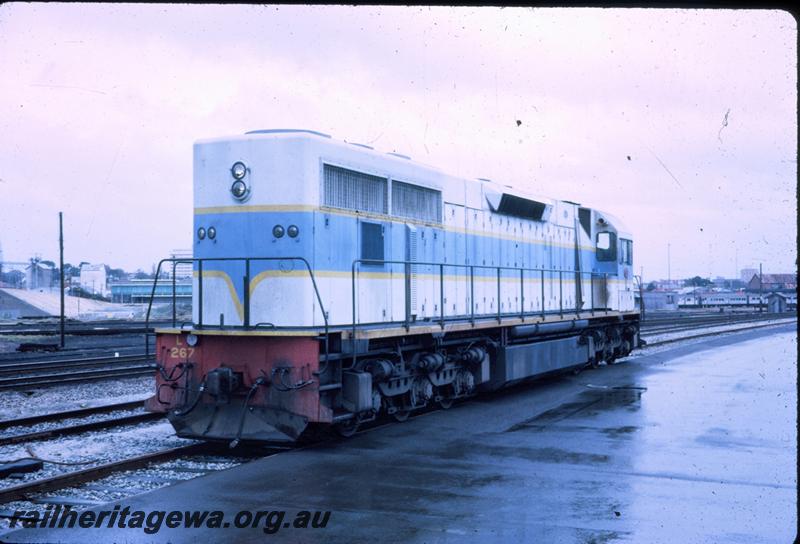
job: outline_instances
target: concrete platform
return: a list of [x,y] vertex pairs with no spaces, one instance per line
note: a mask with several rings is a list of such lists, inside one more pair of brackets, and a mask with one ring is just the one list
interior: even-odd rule
[[230,523],[240,510],[287,511],[284,522],[291,522],[299,510],[330,510],[326,528],[282,528],[274,534],[264,534],[264,520],[255,528],[166,528],[150,536],[141,529],[25,529],[0,536],[4,542],[173,542],[457,542],[789,542],[797,535],[796,389],[797,367],[796,324],[720,337],[705,342],[632,357],[618,365],[514,389],[368,432],[337,444],[284,453],[93,510],[111,509],[116,504],[136,510],[222,510]]
[[[60,295],[58,289],[49,289],[33,290],[6,288],[0,288],[0,308],[18,309],[18,316],[60,316]],[[142,305],[135,305],[107,302],[67,295],[64,297],[65,307],[65,316],[69,318],[92,318],[96,319],[115,318],[126,318],[142,311]]]

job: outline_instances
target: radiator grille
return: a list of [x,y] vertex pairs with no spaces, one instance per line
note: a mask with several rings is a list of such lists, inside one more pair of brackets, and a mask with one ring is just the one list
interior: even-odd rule
[[393,215],[418,220],[441,223],[442,206],[441,192],[436,190],[421,187],[398,181],[392,181],[392,201]]
[[[409,301],[409,308],[412,315],[417,315],[417,273],[418,265],[413,265],[409,264],[406,268],[407,280],[407,285]],[[417,229],[410,225],[406,225],[406,250],[405,261],[416,262],[418,259],[418,242]]]
[[326,206],[376,213],[388,214],[387,180],[381,177],[366,174],[327,164],[324,167],[324,202]]

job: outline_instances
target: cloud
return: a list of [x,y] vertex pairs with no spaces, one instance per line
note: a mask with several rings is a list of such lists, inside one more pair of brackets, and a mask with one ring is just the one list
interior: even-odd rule
[[[56,247],[50,218],[63,208],[76,260],[102,260],[127,268],[146,267],[175,248],[191,245],[191,144],[197,139],[273,127],[306,127],[330,133],[336,138],[375,145],[378,150],[397,151],[462,177],[485,177],[596,206],[624,218],[637,235],[637,260],[654,274],[667,274],[661,247],[668,236],[676,246],[694,247],[702,224],[705,238],[720,244],[718,262],[733,261],[734,241],[783,270],[794,266],[796,167],[796,26],[793,17],[780,11],[307,6],[90,4],[5,4],[0,7],[0,62],[8,75],[0,81],[0,128],[6,136],[0,162],[1,233],[6,257],[25,258],[31,250],[52,256]],[[694,263],[688,252],[683,258],[687,274]],[[728,125],[719,132],[728,109]]]

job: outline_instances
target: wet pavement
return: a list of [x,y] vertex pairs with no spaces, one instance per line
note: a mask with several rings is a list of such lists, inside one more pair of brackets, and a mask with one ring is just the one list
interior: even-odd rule
[[[796,324],[735,334],[648,354],[644,351],[617,365],[522,386],[361,434],[346,441],[285,453],[115,503],[133,510],[221,510],[232,525],[227,528],[161,528],[156,534],[145,534],[141,528],[28,529],[0,536],[8,542],[262,542],[272,540],[296,542],[370,542],[374,541],[445,542],[486,541],[569,542],[789,542],[797,535],[796,388],[797,367]],[[332,511],[325,528],[285,528],[300,510]],[[232,523],[238,511],[287,511],[282,521],[275,515],[261,520],[256,528],[235,529]],[[265,534],[264,527],[277,527],[275,534]]]

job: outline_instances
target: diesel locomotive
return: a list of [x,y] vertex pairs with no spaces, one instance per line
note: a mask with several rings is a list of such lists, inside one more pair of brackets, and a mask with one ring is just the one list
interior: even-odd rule
[[147,402],[148,410],[165,412],[179,436],[232,442],[296,439],[333,428],[348,436],[364,423],[385,415],[400,420],[428,406],[449,407],[454,401],[544,375],[616,360],[639,345],[640,314],[634,305],[633,237],[617,217],[572,201],[552,199],[488,180],[459,178],[396,153],[385,153],[310,130],[277,129],[252,131],[240,136],[197,141],[194,146],[194,258],[159,262],[159,272],[189,260],[193,267],[192,321],[156,330],[156,392]]

